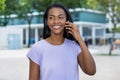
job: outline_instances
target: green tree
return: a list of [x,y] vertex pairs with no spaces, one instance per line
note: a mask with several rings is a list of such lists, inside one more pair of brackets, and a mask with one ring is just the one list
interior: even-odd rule
[[115,36],[116,27],[119,22],[120,24],[120,0],[103,0],[105,1],[101,0],[98,0],[100,5],[101,5],[100,11],[101,10],[106,13],[110,16],[110,20],[112,23],[114,28],[112,37],[112,41],[111,46],[109,51],[109,55],[111,55],[112,51],[112,48]]
[[68,8],[74,8],[72,9],[77,8],[83,8],[81,7],[87,8],[88,7],[87,4],[87,0],[39,0],[34,2],[35,6],[34,4],[35,9],[37,9],[39,11],[44,11],[45,8],[50,4],[56,2],[62,3],[64,5]]
[[109,28],[106,28],[106,33],[111,33],[111,32]]
[[[0,15],[4,17],[0,19],[0,26],[7,26],[8,23],[10,18],[10,15],[14,13],[14,12],[17,8],[16,9],[17,5],[17,0],[11,0],[13,1],[9,0],[6,0],[5,5],[5,6],[4,10],[0,11]],[[14,4],[14,5],[13,6],[13,4]]]
[[111,46],[109,51],[109,55],[111,55],[113,43],[115,36],[116,27],[119,22],[120,24],[120,0],[88,0],[87,4],[89,7],[90,8],[99,10],[109,15],[110,19],[111,23],[112,22],[114,29],[112,32],[113,33],[112,37],[112,41]]
[[5,6],[5,0],[0,0],[0,11],[3,10],[4,10]]
[[28,47],[30,47],[31,31],[31,24],[33,17],[33,13],[35,9],[34,7],[34,3],[37,3],[35,2],[39,0],[19,0],[19,5],[17,6],[18,8],[16,12],[17,12],[19,20],[20,19],[25,19],[28,23],[29,27],[28,28],[28,33],[29,31],[28,36],[29,34],[28,41],[29,39],[28,43]]
[[120,33],[120,26],[118,27],[116,27],[116,30],[113,26],[112,31],[113,32]]

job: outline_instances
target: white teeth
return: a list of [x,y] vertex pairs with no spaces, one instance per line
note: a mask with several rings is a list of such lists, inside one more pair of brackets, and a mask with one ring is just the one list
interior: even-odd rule
[[57,29],[61,27],[59,26],[53,26],[53,28]]

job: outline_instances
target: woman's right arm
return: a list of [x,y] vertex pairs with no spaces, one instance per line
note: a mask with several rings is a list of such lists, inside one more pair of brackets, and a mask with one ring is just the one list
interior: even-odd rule
[[39,65],[38,65],[35,63],[30,59],[30,63],[29,74],[29,80],[39,80],[40,76],[39,77],[40,73],[40,70]]

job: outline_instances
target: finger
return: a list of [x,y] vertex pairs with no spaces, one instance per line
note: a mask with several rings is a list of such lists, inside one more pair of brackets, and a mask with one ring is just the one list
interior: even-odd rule
[[76,26],[74,23],[70,23],[70,22],[64,26],[68,27],[72,27],[70,28],[74,29],[76,28]]
[[68,21],[66,22],[65,23],[65,24],[69,24],[71,22]]
[[73,34],[74,30],[70,27],[66,27],[67,30],[72,32]]
[[65,22],[66,25],[72,25],[74,23],[70,22]]
[[71,25],[65,25],[65,27],[71,27]]
[[71,27],[66,27],[67,30],[71,30]]
[[65,24],[65,27],[71,27],[72,29],[73,25],[74,24],[68,23],[70,24]]
[[73,35],[73,32],[69,30],[68,33],[72,35]]

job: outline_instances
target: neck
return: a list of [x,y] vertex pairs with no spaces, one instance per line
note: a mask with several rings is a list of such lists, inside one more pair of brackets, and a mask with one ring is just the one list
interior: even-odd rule
[[50,37],[46,39],[48,42],[54,45],[59,45],[63,43],[64,41],[64,37],[62,36],[57,36],[53,35],[55,36],[51,35]]

